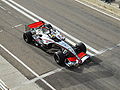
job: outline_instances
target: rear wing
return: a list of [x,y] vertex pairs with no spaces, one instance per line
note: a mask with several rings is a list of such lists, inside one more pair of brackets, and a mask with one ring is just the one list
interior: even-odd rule
[[35,22],[31,24],[27,25],[25,25],[25,31],[29,31],[35,29],[33,28],[37,28],[43,26],[45,23],[42,21],[38,21],[40,22]]

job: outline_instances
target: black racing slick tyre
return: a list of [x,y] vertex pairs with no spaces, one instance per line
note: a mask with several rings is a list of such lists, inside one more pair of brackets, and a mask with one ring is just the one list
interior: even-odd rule
[[64,64],[65,59],[65,55],[60,51],[56,52],[55,51],[54,58],[57,64],[62,65]]
[[86,53],[86,48],[85,44],[81,43],[77,43],[75,47],[77,52],[80,53],[78,52],[82,52]]
[[23,39],[26,41],[24,42],[31,43],[32,41],[32,33],[31,32],[27,32],[23,34]]

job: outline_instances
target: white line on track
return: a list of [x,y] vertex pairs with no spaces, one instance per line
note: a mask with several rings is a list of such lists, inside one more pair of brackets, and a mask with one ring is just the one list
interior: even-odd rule
[[0,33],[4,31],[2,30],[0,30]]
[[2,80],[0,78],[0,89],[5,90],[10,90]]
[[17,25],[16,25],[13,27],[11,28],[16,28],[22,26],[24,24],[19,24]]
[[12,4],[5,0],[0,0],[4,2],[13,8],[27,17],[36,22],[38,21],[38,20],[29,15],[18,8],[12,5]]
[[54,70],[41,75],[40,76],[28,81],[27,81],[16,87],[15,87],[11,89],[16,90],[20,87],[24,85],[25,85],[35,82],[40,79],[40,80],[44,82],[50,87],[51,87],[51,89],[55,90],[53,87],[49,86],[47,82],[42,78],[44,78],[53,74],[61,71],[63,68],[59,68]]
[[[20,4],[17,3],[12,0],[7,0],[12,3],[26,12],[37,18],[38,18],[38,19],[50,24],[55,28],[61,32],[65,35],[72,39],[73,40],[77,42],[83,42],[78,39],[72,36],[59,28],[46,20],[40,17],[34,13],[20,5]],[[86,44],[85,44],[87,48],[88,48],[92,51],[96,53],[96,54],[100,52],[99,51],[93,48]],[[5,2],[6,2],[6,0],[1,0]],[[8,3],[9,2],[7,2],[7,3]],[[17,11],[18,11],[18,10],[17,9]]]
[[116,44],[115,46],[111,47],[101,50],[98,54],[102,54],[108,51],[110,51],[118,47],[120,47],[120,43]]
[[9,15],[10,14],[13,13],[8,11]]
[[33,79],[29,81],[24,83],[24,84],[28,84],[36,81],[40,79],[42,79],[55,73],[59,72],[64,68],[60,68],[56,69],[47,73],[40,75],[40,76]]
[[43,78],[44,78],[53,74],[61,71],[63,68],[59,68],[54,70],[41,75],[40,76],[28,81],[27,81],[16,87],[15,87],[11,89],[16,90],[20,87],[24,85],[25,85],[35,82],[40,79],[42,81],[48,85],[50,87],[51,87],[52,90],[56,90],[52,87],[50,86],[49,85]]
[[[3,49],[14,58],[26,68],[34,75],[39,78],[40,76],[29,67],[25,64],[17,57],[8,50],[2,45],[0,43],[0,47]],[[52,86],[46,81],[42,78],[40,79],[53,90],[57,90]],[[55,73],[57,72],[52,71]],[[49,73],[48,75],[50,75]],[[45,74],[44,76],[46,76]],[[60,70],[61,70],[61,69],[60,68]]]
[[37,77],[38,77],[40,76],[36,73],[30,68],[25,64],[17,57],[8,50],[2,45],[0,44],[1,49],[2,48],[14,58],[25,67],[33,74]]
[[120,21],[120,18],[115,17],[102,11],[98,9],[87,4],[82,2],[79,0],[74,0],[77,2],[82,4],[86,6],[99,12],[106,15],[115,19],[119,21]]
[[1,9],[6,10],[4,7],[0,6]]

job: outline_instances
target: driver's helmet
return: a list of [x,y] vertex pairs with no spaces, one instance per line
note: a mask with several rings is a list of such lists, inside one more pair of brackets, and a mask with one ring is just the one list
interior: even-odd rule
[[42,30],[44,31],[42,32],[48,34],[52,32],[50,31],[54,28],[49,24],[45,24],[47,25],[43,25]]

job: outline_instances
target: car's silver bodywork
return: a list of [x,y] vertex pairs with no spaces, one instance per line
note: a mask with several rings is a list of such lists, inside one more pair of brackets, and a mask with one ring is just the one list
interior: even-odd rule
[[[75,57],[74,60],[74,61],[70,60],[69,61],[67,57],[64,62],[68,67],[74,66],[78,66],[80,64],[85,62],[90,56],[86,54],[87,55],[84,55],[81,59],[80,55],[79,57],[77,52],[76,54],[75,47],[67,42],[66,41],[64,36],[57,30],[53,28],[49,31],[43,31],[46,30],[41,28],[45,23],[41,21],[41,22],[34,23],[29,25],[26,25],[25,28],[26,28],[24,33],[23,36],[24,40],[28,43],[30,43],[32,40],[36,46],[40,46],[43,47],[43,46],[48,49],[48,46],[55,44],[56,46],[60,47],[61,52],[65,55],[68,54],[69,54]],[[38,27],[35,25],[39,25],[39,27]],[[51,46],[49,49],[52,48]],[[87,48],[85,46],[83,47]],[[86,50],[85,48],[85,53],[86,51]]]

